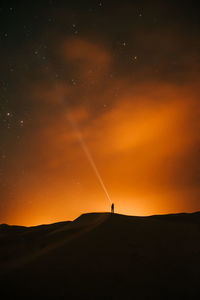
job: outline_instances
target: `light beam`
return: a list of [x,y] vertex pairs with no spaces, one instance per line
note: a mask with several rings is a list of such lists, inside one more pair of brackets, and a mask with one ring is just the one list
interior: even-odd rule
[[80,143],[81,147],[83,150],[94,172],[103,190],[106,195],[106,196],[109,201],[111,205],[112,203],[112,202],[107,190],[104,183],[102,178],[99,172],[92,156],[87,145],[86,144],[79,128],[77,124],[68,113],[67,116],[67,117],[70,124],[77,138]]

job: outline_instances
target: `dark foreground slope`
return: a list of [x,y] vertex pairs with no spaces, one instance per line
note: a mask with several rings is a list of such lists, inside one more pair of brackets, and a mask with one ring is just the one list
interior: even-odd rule
[[30,228],[4,225],[0,225],[0,292],[3,299],[118,299],[199,299],[200,277],[200,213],[145,217],[132,217],[120,215],[112,215],[104,213],[84,214],[72,222],[65,222]]

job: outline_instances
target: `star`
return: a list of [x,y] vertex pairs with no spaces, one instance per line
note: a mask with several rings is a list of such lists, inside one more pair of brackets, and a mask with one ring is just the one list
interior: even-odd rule
[[74,32],[74,34],[78,34],[77,26],[74,22],[72,25]]
[[76,83],[75,79],[73,79],[71,80],[73,85],[76,85]]

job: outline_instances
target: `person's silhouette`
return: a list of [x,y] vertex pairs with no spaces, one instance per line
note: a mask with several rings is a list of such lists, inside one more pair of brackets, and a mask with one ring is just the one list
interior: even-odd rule
[[111,208],[111,213],[114,213],[114,203],[112,203]]

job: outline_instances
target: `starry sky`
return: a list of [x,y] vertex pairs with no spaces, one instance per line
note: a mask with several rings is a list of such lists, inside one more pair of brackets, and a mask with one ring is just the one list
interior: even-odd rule
[[33,225],[73,219],[85,212],[110,210],[110,204],[83,150],[76,131],[69,120],[72,120],[90,152],[112,200],[115,204],[117,212],[134,215],[143,215],[180,212],[188,212],[200,210],[200,92],[199,78],[200,48],[199,35],[200,31],[199,14],[197,7],[188,1],[95,1],[59,1],[2,1],[0,5],[0,175],[0,223],[27,225]]

